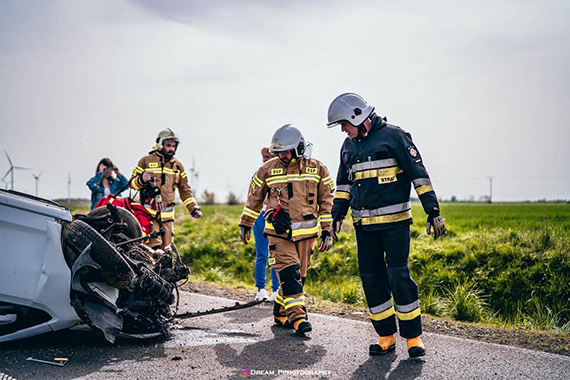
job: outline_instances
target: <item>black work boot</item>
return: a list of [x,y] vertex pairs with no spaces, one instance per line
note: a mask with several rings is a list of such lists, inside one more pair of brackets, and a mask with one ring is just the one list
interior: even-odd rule
[[369,350],[369,355],[374,356],[384,355],[390,352],[395,351],[395,344],[396,342],[394,333],[393,335],[387,336],[379,336],[379,343],[370,345]]
[[274,316],[274,321],[276,326],[284,328],[291,328],[293,327],[289,321],[288,320],[286,316]]
[[304,336],[305,333],[312,331],[312,327],[310,323],[304,319],[299,319],[293,323],[294,329],[295,327],[295,332],[297,335]]

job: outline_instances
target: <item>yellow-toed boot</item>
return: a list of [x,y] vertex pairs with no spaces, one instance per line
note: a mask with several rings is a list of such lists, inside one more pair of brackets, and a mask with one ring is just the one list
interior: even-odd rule
[[379,336],[379,343],[370,345],[369,350],[369,354],[374,356],[387,354],[387,353],[395,350],[395,344],[396,342],[394,333],[393,335],[387,336]]
[[407,344],[408,352],[410,357],[413,358],[426,355],[425,354],[425,347],[420,336],[418,336],[414,338],[407,339]]

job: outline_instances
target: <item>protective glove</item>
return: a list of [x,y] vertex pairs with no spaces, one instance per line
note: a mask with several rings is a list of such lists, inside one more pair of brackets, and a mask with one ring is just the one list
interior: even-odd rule
[[323,230],[319,239],[318,245],[319,251],[320,252],[328,251],[332,247],[333,243],[330,231],[325,231]]
[[337,243],[338,239],[337,233],[340,232],[343,221],[345,217],[345,215],[337,215],[333,220],[332,224],[331,233],[332,239]]
[[191,216],[194,218],[198,218],[202,217],[202,212],[200,208],[196,207],[196,209],[195,207],[191,213]]
[[239,236],[241,240],[242,240],[244,244],[248,244],[249,241],[251,237],[251,227],[240,225],[239,228]]
[[444,220],[440,215],[439,209],[435,209],[430,212],[427,219],[426,232],[429,236],[431,233],[432,226],[433,228],[434,239],[436,239],[447,232],[446,231]]
[[291,219],[289,215],[286,211],[281,208],[281,205],[278,205],[275,212],[271,213],[269,219],[268,219],[272,224],[277,234],[282,234],[287,232],[291,227]]

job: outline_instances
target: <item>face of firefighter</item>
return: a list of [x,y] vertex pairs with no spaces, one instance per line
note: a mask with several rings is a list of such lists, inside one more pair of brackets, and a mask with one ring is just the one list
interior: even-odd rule
[[286,151],[288,152],[279,152],[278,154],[279,158],[283,164],[287,165],[291,162],[292,156],[292,152],[290,151]]
[[[356,127],[351,124],[347,121],[342,121],[341,123],[340,121],[341,129],[342,131],[346,133],[349,137],[353,139],[357,137],[359,133],[358,127]],[[371,127],[371,123],[369,118],[364,121],[364,125],[366,128],[367,133],[364,133],[364,136],[366,136]]]
[[177,142],[172,140],[167,140],[163,142],[163,154],[168,158],[169,158],[173,157],[176,151],[177,146]]

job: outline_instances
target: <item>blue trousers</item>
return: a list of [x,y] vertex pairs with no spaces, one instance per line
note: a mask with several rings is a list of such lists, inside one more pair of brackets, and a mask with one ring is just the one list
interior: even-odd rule
[[[253,227],[253,231],[255,240],[256,253],[255,274],[256,287],[259,289],[265,288],[266,280],[266,274],[268,255],[268,239],[263,234],[265,226],[264,211],[261,211],[260,215],[256,220]],[[272,288],[273,292],[277,291],[279,287],[279,281],[275,272],[272,268],[271,270]]]

